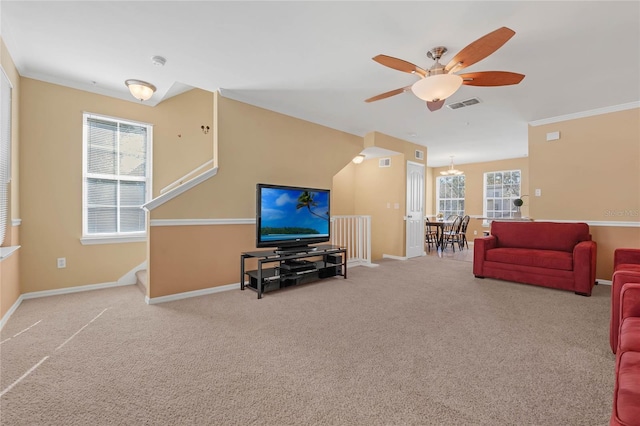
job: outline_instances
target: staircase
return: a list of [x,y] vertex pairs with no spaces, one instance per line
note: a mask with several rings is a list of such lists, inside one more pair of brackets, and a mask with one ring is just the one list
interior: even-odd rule
[[136,279],[136,284],[141,291],[142,291],[145,296],[147,295],[147,270],[140,270],[135,273]]

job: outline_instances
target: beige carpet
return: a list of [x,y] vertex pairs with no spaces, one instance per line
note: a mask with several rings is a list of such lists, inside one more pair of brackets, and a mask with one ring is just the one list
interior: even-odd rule
[[1,425],[185,425],[325,425],[606,425],[611,411],[614,359],[608,348],[609,286],[597,286],[589,299],[567,292],[473,277],[471,263],[428,257],[403,261],[384,261],[379,268],[351,268],[348,280],[335,278],[266,294],[260,301],[254,292],[239,290],[147,307],[136,285],[25,301],[11,317],[1,334],[0,421]]

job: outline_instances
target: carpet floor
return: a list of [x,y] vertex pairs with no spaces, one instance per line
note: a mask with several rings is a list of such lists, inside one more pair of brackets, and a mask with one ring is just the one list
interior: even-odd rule
[[615,359],[608,345],[610,286],[598,285],[589,299],[568,292],[489,279],[474,279],[471,263],[428,256],[404,261],[383,261],[378,268],[351,267],[348,279],[334,278],[268,293],[259,301],[254,292],[237,290],[151,306],[146,305],[136,285],[24,301],[0,332],[0,424],[5,425],[497,425],[607,425],[611,411]]

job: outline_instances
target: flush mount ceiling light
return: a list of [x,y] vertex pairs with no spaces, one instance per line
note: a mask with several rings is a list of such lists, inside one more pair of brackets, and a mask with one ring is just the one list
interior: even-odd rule
[[156,90],[155,86],[147,82],[139,80],[130,79],[125,81],[126,86],[128,87],[132,95],[137,99],[144,101],[150,99],[153,94]]
[[353,158],[352,161],[355,164],[359,164],[363,162],[365,158],[365,156],[361,154]]
[[445,176],[456,175],[460,175],[464,174],[464,172],[456,169],[454,168],[453,157],[452,155],[451,157],[451,162],[450,167],[449,169],[445,171],[441,171],[440,174]]

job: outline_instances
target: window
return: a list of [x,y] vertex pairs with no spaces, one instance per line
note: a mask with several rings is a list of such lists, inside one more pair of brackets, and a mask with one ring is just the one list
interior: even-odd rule
[[443,213],[445,219],[451,215],[460,215],[464,214],[465,208],[465,175],[457,175],[455,176],[443,176],[437,178],[437,213]]
[[8,226],[9,210],[8,192],[11,175],[10,171],[11,157],[11,129],[12,87],[10,81],[4,72],[0,67],[0,247],[4,243],[6,231]]
[[513,212],[515,212],[515,207],[512,200],[520,197],[521,185],[521,170],[506,171],[490,172],[484,174],[484,216],[488,218],[505,218],[512,217]]
[[141,206],[150,199],[151,189],[151,168],[149,163],[152,141],[152,125],[127,121],[84,113],[83,118],[83,172],[83,244],[97,238],[144,237],[146,230],[146,215]]

